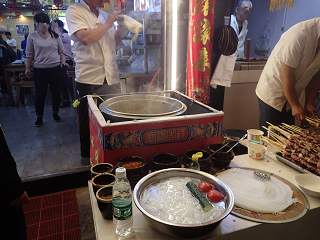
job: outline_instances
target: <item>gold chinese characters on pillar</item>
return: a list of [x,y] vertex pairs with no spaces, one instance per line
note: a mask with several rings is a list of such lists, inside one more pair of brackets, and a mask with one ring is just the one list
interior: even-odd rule
[[206,104],[210,103],[210,85],[209,85],[211,74],[212,52],[213,31],[214,19],[214,14],[215,0],[190,0],[189,15],[188,51],[187,80],[187,95],[192,98]]
[[285,7],[285,8],[289,8],[293,7],[294,1],[295,0],[271,0],[270,3],[270,11],[277,10],[278,10]]

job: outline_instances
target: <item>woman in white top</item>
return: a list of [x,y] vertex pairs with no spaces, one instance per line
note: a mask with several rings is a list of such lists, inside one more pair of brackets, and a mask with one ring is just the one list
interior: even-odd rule
[[48,85],[50,86],[50,90],[52,97],[52,106],[53,118],[55,122],[60,122],[60,118],[58,114],[60,102],[60,79],[62,78],[61,67],[66,65],[65,53],[62,42],[58,34],[52,31],[50,27],[50,20],[47,14],[43,13],[38,13],[33,17],[38,30],[29,34],[27,41],[26,56],[26,69],[25,73],[28,78],[32,77],[30,69],[32,60],[33,60],[33,68],[35,88],[35,106],[37,118],[35,126],[40,128],[43,124],[43,117],[45,98],[46,98]]

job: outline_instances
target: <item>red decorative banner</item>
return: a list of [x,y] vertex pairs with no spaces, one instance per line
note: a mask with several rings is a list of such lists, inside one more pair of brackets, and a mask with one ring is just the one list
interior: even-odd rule
[[187,79],[187,95],[192,98],[206,104],[210,103],[210,87],[212,56],[213,26],[214,28],[214,12],[216,0],[190,0],[189,9],[189,19],[188,52]]

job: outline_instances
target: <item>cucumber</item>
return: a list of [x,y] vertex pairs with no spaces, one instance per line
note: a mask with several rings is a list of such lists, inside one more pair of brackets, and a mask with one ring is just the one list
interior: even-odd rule
[[206,212],[212,209],[213,207],[208,200],[202,193],[195,184],[191,181],[189,181],[186,185],[192,194],[192,195],[198,199],[200,204],[204,211],[205,212]]

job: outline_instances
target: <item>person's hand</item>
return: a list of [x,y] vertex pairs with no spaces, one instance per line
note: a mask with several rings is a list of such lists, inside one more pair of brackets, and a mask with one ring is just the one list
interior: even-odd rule
[[51,22],[53,29],[54,27],[54,29],[59,27],[57,22],[53,21]]
[[315,109],[314,105],[306,105],[305,108],[307,116],[315,118],[319,117],[318,116],[318,114],[316,108]]
[[299,121],[301,121],[305,119],[306,114],[306,110],[300,105],[294,105],[296,106],[292,106],[292,116],[293,116]]
[[31,78],[31,70],[30,69],[26,69],[25,72],[26,77],[29,79]]
[[11,206],[21,206],[28,203],[30,200],[27,193],[25,192],[17,198],[11,201],[10,202]]
[[114,21],[119,19],[118,15],[114,13],[115,14],[109,14],[107,20],[106,21],[106,25],[107,23],[110,27],[113,26],[114,22]]
[[0,47],[6,49],[6,46],[4,44],[0,44]]
[[60,63],[60,65],[61,67],[68,66],[70,65],[67,63]]

